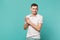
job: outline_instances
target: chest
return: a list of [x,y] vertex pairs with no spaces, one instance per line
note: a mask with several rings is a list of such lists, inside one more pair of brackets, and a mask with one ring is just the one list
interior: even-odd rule
[[30,21],[35,24],[37,24],[39,19],[38,17],[30,17]]

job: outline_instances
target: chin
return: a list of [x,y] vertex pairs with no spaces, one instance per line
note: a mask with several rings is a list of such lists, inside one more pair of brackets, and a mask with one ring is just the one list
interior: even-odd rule
[[34,12],[33,14],[35,15],[37,13]]

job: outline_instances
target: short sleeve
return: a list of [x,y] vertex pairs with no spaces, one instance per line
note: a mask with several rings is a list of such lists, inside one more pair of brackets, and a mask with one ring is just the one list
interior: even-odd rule
[[26,18],[29,18],[30,16],[31,15],[27,15]]
[[42,16],[40,17],[39,18],[38,23],[43,23],[43,16]]

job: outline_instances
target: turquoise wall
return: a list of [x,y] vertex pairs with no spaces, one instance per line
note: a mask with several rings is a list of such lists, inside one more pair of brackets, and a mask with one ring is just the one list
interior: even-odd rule
[[26,15],[31,13],[30,10],[30,5],[35,2],[36,3],[39,5],[39,9],[38,13],[42,14],[44,17],[44,21],[40,34],[41,32],[41,40],[60,40],[60,17],[59,19],[60,15],[60,0],[0,0],[0,40],[25,40],[27,29],[26,31],[23,29],[24,19]]

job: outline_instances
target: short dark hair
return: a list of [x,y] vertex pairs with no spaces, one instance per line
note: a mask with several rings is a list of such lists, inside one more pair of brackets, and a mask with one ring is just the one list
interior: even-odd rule
[[37,7],[39,6],[35,3],[34,3],[30,5],[32,6],[30,7],[34,6],[38,6]]

